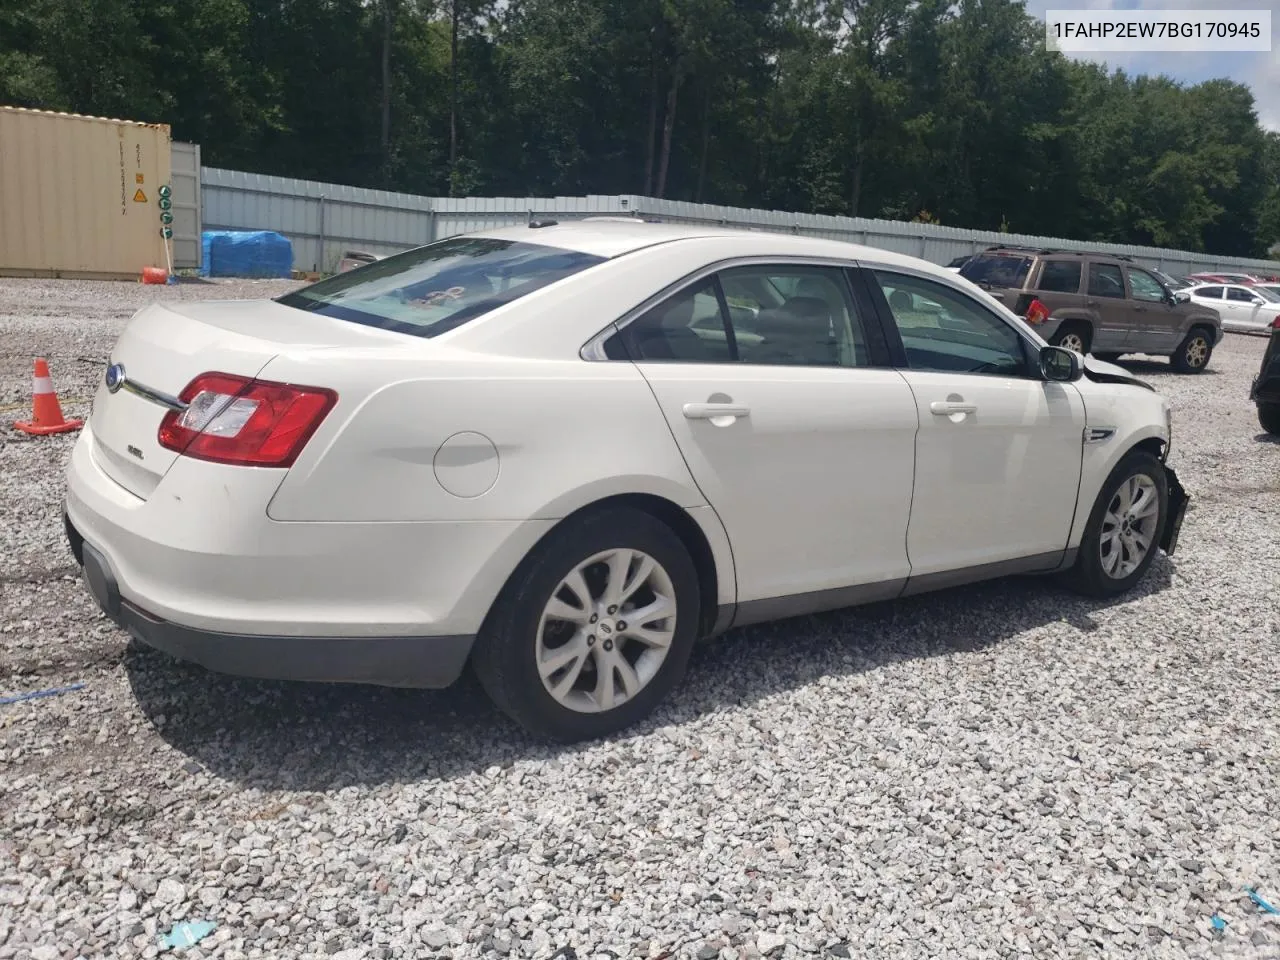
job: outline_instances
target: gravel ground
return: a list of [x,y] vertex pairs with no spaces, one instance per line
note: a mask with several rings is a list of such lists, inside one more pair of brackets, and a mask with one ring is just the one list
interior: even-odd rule
[[488,706],[472,681],[439,693],[250,682],[221,677],[138,648],[98,615],[75,575],[59,527],[60,472],[73,438],[25,440],[7,426],[28,400],[31,356],[46,354],[68,413],[83,416],[101,363],[128,314],[151,297],[263,296],[283,287],[268,283],[148,288],[132,284],[0,280],[0,694],[84,682],[83,690],[0,708],[0,958],[151,957],[175,921],[214,920],[218,929],[185,956],[234,958],[715,957],[1280,956],[1280,921],[1249,903],[1246,885],[1280,904],[1278,720],[1280,595],[1280,446],[1261,437],[1246,393],[1264,342],[1230,335],[1202,377],[1173,376],[1162,361],[1130,364],[1170,396],[1176,411],[1173,461],[1194,498],[1175,560],[1160,557],[1141,590],[1110,605],[1083,601],[1042,580],[1011,580],[734,633],[700,649],[674,700],[632,735],[569,749],[534,744]]

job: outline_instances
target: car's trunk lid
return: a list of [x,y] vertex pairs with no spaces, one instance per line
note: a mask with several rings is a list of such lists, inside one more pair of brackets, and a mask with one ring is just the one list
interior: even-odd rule
[[117,483],[143,500],[149,497],[178,455],[158,442],[158,429],[168,408],[164,397],[176,398],[199,373],[218,372],[254,378],[281,350],[305,346],[355,346],[384,343],[393,335],[379,330],[320,317],[266,300],[152,304],[131,319],[111,352],[108,364],[123,369],[124,384],[109,390],[106,375],[99,382],[89,423],[95,439],[94,454],[99,467]]

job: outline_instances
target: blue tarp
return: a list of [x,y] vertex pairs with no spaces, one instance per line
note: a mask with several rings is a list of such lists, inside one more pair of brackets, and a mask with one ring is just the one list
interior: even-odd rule
[[293,257],[291,241],[279,233],[272,231],[237,231],[209,230],[202,233],[202,255],[201,276],[221,277],[288,278],[291,274]]

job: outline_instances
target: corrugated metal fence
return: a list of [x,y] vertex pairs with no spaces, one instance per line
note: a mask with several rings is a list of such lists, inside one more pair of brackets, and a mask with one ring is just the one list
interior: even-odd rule
[[533,218],[571,219],[594,215],[637,215],[664,220],[783,232],[848,241],[908,254],[941,264],[998,243],[1099,250],[1123,255],[1174,274],[1221,270],[1280,272],[1280,262],[1223,257],[1149,247],[1086,242],[918,223],[783,212],[671,201],[631,195],[540,198],[436,198],[204,167],[202,173],[204,229],[266,229],[278,231],[293,240],[295,268],[331,271],[347,248],[386,254],[461,233],[521,223]]

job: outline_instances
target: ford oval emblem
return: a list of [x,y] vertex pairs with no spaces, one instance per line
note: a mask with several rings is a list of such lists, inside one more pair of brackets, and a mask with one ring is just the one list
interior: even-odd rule
[[125,369],[122,364],[117,363],[109,366],[106,371],[105,378],[105,383],[109,392],[115,393],[122,387],[126,380]]

